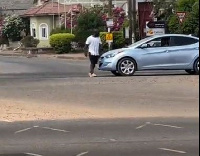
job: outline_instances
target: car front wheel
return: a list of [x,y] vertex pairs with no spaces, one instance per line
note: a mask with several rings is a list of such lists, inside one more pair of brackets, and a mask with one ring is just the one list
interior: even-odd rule
[[123,58],[123,59],[119,61],[118,66],[118,70],[119,74],[121,74],[123,76],[130,76],[134,75],[134,74],[136,70],[136,63],[133,59],[129,58]]

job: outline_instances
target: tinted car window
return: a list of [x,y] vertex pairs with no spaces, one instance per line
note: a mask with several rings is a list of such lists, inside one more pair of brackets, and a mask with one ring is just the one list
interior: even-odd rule
[[166,47],[170,46],[170,37],[161,37],[163,38],[159,38],[152,40],[148,42],[147,43],[149,48],[162,47]]
[[194,44],[198,42],[198,40],[190,37],[180,37],[176,36],[178,37],[172,37],[172,46],[181,46]]

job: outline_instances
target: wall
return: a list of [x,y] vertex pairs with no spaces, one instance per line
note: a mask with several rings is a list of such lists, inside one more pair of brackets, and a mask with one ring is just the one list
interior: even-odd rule
[[[30,24],[31,26],[33,22],[34,23],[36,27],[36,38],[40,40],[40,42],[38,46],[39,47],[50,47],[49,40],[51,30],[52,32],[53,26],[53,16],[45,16],[41,17],[30,17]],[[41,23],[46,23],[48,26],[48,39],[41,39],[40,37],[40,33],[39,28],[40,24],[43,24]],[[58,18],[55,16],[54,26],[56,27],[58,24]]]

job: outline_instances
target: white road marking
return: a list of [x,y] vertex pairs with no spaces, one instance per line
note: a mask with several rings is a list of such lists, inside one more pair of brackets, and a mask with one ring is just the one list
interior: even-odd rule
[[160,150],[172,152],[183,154],[186,154],[186,152],[177,150],[170,149],[164,148],[159,148]]
[[21,133],[32,129],[33,128],[25,128],[27,129],[23,129],[15,132],[15,134]]
[[64,132],[65,133],[69,133],[69,131],[58,129],[56,129],[48,127],[41,127],[44,129],[55,131]]
[[146,122],[146,124],[140,126],[135,129],[141,129],[145,127],[147,127],[145,126],[152,124],[150,122]]
[[153,125],[157,126],[170,127],[171,128],[182,129],[183,127],[174,126],[170,125],[159,124],[155,124]]
[[142,125],[136,128],[137,129],[141,129],[145,127],[146,125],[147,127],[147,124],[143,124],[145,125]]
[[82,153],[81,153],[75,156],[82,156],[88,154],[90,152],[84,152]]
[[117,140],[115,139],[110,139],[111,142],[117,142]]
[[24,154],[32,156],[42,156],[42,155],[31,153],[24,153]]

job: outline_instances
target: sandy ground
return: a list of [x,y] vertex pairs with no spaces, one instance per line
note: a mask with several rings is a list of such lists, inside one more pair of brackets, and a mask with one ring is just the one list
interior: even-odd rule
[[[127,97],[126,101],[119,96],[118,101],[122,100],[126,103],[130,102],[134,95],[137,99],[133,103],[134,107],[129,106],[123,108],[113,107],[114,102],[112,103],[106,94],[98,97],[97,102],[105,96],[104,103],[109,102],[113,105],[106,107],[98,107],[98,103],[96,108],[86,103],[92,103],[92,100],[89,101],[85,100],[84,102],[85,97],[82,98],[83,105],[76,105],[76,92],[84,92],[84,86],[80,89],[74,90],[73,92],[69,92],[69,96],[74,98],[66,104],[58,103],[54,101],[46,103],[44,101],[38,102],[39,100],[35,101],[33,96],[32,100],[23,99],[1,98],[0,101],[0,121],[6,121],[10,122],[15,121],[47,120],[81,119],[94,118],[120,118],[143,117],[198,117],[199,111],[199,103],[198,105],[199,98],[198,94],[199,82],[199,77],[194,76],[194,77],[185,76],[183,77],[166,77],[168,78],[162,77],[155,79],[150,77],[147,82],[146,80],[141,84],[145,86],[145,83],[152,84],[147,88],[143,87],[135,81],[130,81],[130,84],[126,82],[125,83],[126,79],[122,79],[123,83],[113,86],[113,80],[106,80],[104,84],[97,84],[94,88],[93,94],[97,94],[97,92],[103,91],[106,86],[107,91],[112,90],[121,89],[121,93],[123,93],[123,97]],[[132,85],[139,91],[132,95],[130,94],[130,90],[132,90],[131,85]],[[65,83],[66,87],[63,88],[69,88],[68,86],[74,85]],[[60,89],[59,85],[64,84],[60,82],[60,84],[55,84],[54,89],[56,85]],[[117,93],[113,93],[113,97],[118,97]],[[160,103],[163,103],[167,103],[161,107]],[[174,93],[170,93],[169,87]],[[161,96],[159,94],[162,90]],[[166,89],[162,89],[163,86]],[[164,92],[167,95],[163,95]],[[143,100],[143,103],[139,102]],[[147,103],[144,103],[145,99]]]

